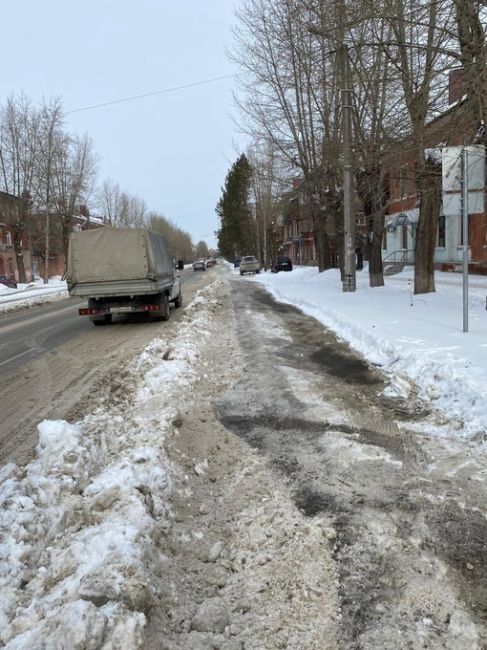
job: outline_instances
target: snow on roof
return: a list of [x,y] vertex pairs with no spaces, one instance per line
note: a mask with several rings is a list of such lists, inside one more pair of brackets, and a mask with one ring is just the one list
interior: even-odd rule
[[402,211],[388,216],[385,225],[388,229],[393,229],[399,226],[408,225],[413,224],[418,222],[419,216],[419,208],[414,208]]
[[442,163],[442,146],[438,146],[433,148],[426,148],[424,151],[425,159],[432,161],[439,165],[443,164]]

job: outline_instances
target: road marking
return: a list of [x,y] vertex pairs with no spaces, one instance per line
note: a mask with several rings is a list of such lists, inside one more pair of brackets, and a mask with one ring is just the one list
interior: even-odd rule
[[31,348],[10,358],[2,362],[0,362],[0,366],[2,366],[30,353],[33,351],[33,348]]
[[0,324],[0,332],[3,333],[28,325],[50,318],[52,318],[67,311],[71,311],[78,307],[78,304],[74,305],[71,305],[68,307],[63,308],[51,313],[37,316],[28,320],[22,321],[19,323],[3,326],[3,328]]

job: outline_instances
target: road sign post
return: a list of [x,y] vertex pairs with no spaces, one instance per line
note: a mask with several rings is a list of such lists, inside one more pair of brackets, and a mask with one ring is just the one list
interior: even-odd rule
[[469,213],[468,208],[468,150],[463,147],[462,154],[462,228],[463,250],[463,332],[468,332],[468,217]]
[[442,153],[443,216],[461,218],[462,222],[461,231],[462,235],[463,281],[463,332],[468,332],[468,278],[469,244],[468,239],[469,227],[469,214],[482,214],[485,210],[485,148],[482,144],[462,147],[443,147]]

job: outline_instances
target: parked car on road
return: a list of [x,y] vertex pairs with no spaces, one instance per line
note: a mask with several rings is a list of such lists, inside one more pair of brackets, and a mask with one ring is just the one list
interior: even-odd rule
[[238,256],[236,259],[235,257],[233,264],[234,264],[234,268],[239,268],[241,260],[240,256],[239,258]]
[[0,275],[0,284],[1,284],[7,287],[16,289],[17,287],[17,283],[8,276],[4,275]]
[[272,260],[271,265],[271,271],[275,273],[282,271],[292,271],[292,267],[293,269],[291,258],[283,256],[278,256]]
[[206,267],[209,268],[213,267],[214,265],[214,260],[210,258],[207,258],[206,261]]
[[260,266],[259,262],[255,256],[245,256],[241,258],[240,265],[240,275],[243,275],[245,273],[260,273]]
[[202,259],[199,259],[194,262],[192,266],[194,271],[206,271],[206,260]]

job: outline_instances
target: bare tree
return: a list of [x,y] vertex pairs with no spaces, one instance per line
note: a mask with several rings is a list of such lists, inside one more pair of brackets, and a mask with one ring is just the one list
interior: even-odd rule
[[144,200],[121,189],[119,184],[110,179],[105,179],[96,192],[96,202],[105,223],[110,226],[122,228],[140,228],[147,227],[150,217],[146,204]]
[[426,147],[427,124],[445,89],[438,85],[438,78],[445,64],[445,52],[450,40],[452,20],[452,3],[439,0],[412,0],[406,5],[400,0],[385,0],[383,7],[385,14],[389,16],[392,30],[392,43],[383,43],[384,49],[392,65],[396,67],[400,74],[404,102],[408,115],[415,160],[416,183],[420,199],[420,211],[415,244],[415,293],[435,292],[433,257],[434,253],[440,201],[441,181],[440,169],[425,155]]
[[343,9],[345,25],[344,39],[351,66],[351,82],[353,89],[353,113],[356,191],[367,221],[367,241],[369,265],[369,282],[371,287],[383,286],[382,244],[385,216],[388,201],[387,180],[387,162],[405,119],[398,77],[381,45],[391,40],[392,29],[385,19],[374,14],[370,17],[366,7],[355,4]]
[[39,115],[27,97],[21,94],[18,98],[10,97],[0,109],[0,185],[4,191],[18,197],[15,208],[12,212],[10,225],[20,282],[26,282],[24,259],[23,240],[31,215],[33,203],[37,200],[39,191],[39,178],[37,165],[38,159],[38,147]]
[[137,197],[126,192],[122,191],[119,198],[119,206],[116,223],[114,225],[124,228],[141,228],[147,226],[147,207],[145,201]]
[[175,260],[191,260],[193,256],[193,246],[190,235],[166,218],[156,212],[151,212],[148,216],[148,221],[150,229],[156,232],[163,234],[167,242],[173,256]]
[[270,139],[262,143],[255,143],[249,149],[247,155],[252,168],[251,186],[255,205],[257,240],[257,248],[261,264],[266,268],[269,260],[268,234],[277,217],[277,209],[279,198],[284,186],[284,182],[280,174],[279,163],[275,145]]
[[[247,129],[255,140],[270,140],[274,143],[284,170],[287,166],[289,177],[300,175],[302,194],[307,200],[303,208],[313,221],[317,237],[319,264],[321,271],[331,265],[328,235],[330,230],[338,231],[341,217],[339,209],[340,179],[337,173],[339,131],[336,58],[329,52],[336,44],[329,39],[330,29],[320,29],[314,34],[309,30],[316,14],[306,4],[292,0],[250,0],[238,14],[239,25],[236,31],[233,58],[242,66],[241,90],[245,96],[238,103],[246,120]],[[321,25],[326,26],[331,18],[324,3],[317,8]]]
[[[388,199],[387,182],[388,168],[395,149],[414,160],[415,179],[420,201],[420,215],[415,237],[415,293],[434,291],[433,261],[440,199],[441,174],[435,157],[428,154],[431,121],[446,108],[444,73],[453,63],[461,64],[468,98],[464,111],[469,117],[471,140],[480,141],[486,136],[487,68],[486,22],[487,7],[477,0],[267,0],[249,0],[239,12],[233,57],[242,67],[241,88],[243,95],[237,102],[245,118],[245,128],[256,141],[267,139],[273,142],[289,177],[298,170],[302,178],[303,193],[309,198],[303,207],[312,215],[317,234],[320,270],[326,267],[326,233],[334,223],[337,238],[341,235],[342,174],[340,167],[340,123],[337,97],[342,81],[337,73],[337,53],[349,51],[354,95],[354,136],[357,189],[369,226],[370,286],[383,285],[381,244]],[[462,135],[465,123],[459,128],[455,125],[455,136]],[[310,42],[310,32],[316,37]]]
[[195,257],[198,258],[203,258],[208,257],[209,253],[209,251],[208,246],[204,240],[201,240],[197,242],[195,249]]
[[58,143],[56,154],[56,165],[54,179],[54,197],[53,201],[57,218],[61,220],[62,247],[65,263],[67,265],[69,240],[69,236],[73,229],[74,217],[77,213],[81,204],[86,204],[93,191],[97,170],[97,159],[92,141],[87,134],[80,136],[71,136],[65,133]]
[[120,198],[121,190],[119,184],[109,178],[103,181],[96,194],[96,202],[101,213],[105,224],[109,226],[112,226],[116,224],[118,220],[118,212],[120,205]]
[[59,99],[55,99],[49,102],[44,101],[39,111],[39,127],[36,133],[37,141],[36,147],[38,155],[37,164],[39,179],[40,194],[39,198],[43,205],[45,221],[44,236],[45,245],[44,250],[44,283],[48,283],[49,277],[51,216],[53,187],[56,161],[63,138],[63,109]]
[[463,82],[468,99],[467,108],[471,124],[477,130],[473,138],[477,142],[484,141],[486,136],[487,106],[487,41],[486,37],[487,7],[484,2],[479,2],[475,0],[454,0],[455,15],[459,50],[458,59],[462,67]]

